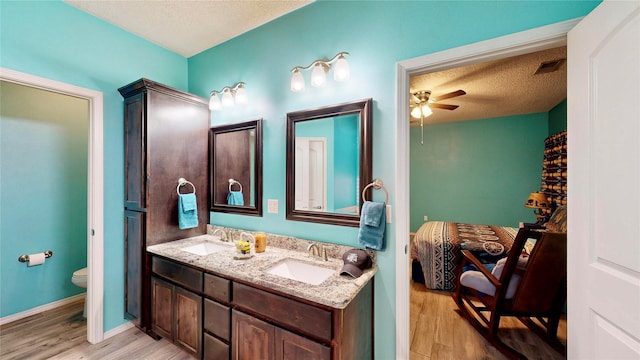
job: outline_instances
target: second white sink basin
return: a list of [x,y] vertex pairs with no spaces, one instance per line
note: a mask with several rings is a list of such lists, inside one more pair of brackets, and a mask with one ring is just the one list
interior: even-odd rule
[[302,282],[313,285],[318,285],[336,272],[336,270],[310,264],[294,259],[285,259],[266,270],[266,273]]
[[186,247],[180,249],[182,250],[194,254],[203,256],[222,251],[226,250],[231,248],[231,246],[227,246],[219,244],[215,244],[210,242],[204,242],[199,244],[193,245]]

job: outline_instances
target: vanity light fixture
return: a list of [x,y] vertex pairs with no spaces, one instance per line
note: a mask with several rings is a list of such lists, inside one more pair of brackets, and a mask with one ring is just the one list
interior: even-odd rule
[[300,70],[308,70],[313,68],[311,76],[311,85],[317,87],[323,87],[326,83],[326,73],[330,71],[331,67],[331,64],[335,63],[333,74],[334,76],[334,80],[339,82],[346,81],[350,78],[350,74],[349,65],[344,56],[350,54],[347,52],[340,52],[328,61],[326,58],[316,60],[306,67],[296,66],[291,70],[292,76],[290,86],[292,92],[301,92],[305,90],[305,82]]
[[[246,93],[245,84],[244,82],[239,82],[232,87],[226,86],[219,91],[212,91],[210,94],[209,109],[213,111],[218,111],[225,107],[231,107],[235,104],[248,104],[248,98]],[[221,93],[221,99],[217,96]]]

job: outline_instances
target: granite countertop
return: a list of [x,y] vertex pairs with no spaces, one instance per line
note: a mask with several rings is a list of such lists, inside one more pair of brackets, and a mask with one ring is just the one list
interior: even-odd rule
[[[374,275],[377,270],[375,263],[358,278],[340,274],[343,264],[342,253],[330,254],[340,256],[330,256],[328,262],[318,258],[313,258],[306,252],[298,251],[280,247],[270,246],[268,238],[265,252],[259,253],[248,259],[234,259],[234,255],[238,254],[233,243],[220,241],[218,237],[210,235],[202,235],[189,238],[151,246],[147,247],[148,252],[159,255],[224,276],[245,281],[314,302],[335,308],[344,309]],[[266,273],[269,268],[287,258],[298,260],[310,264],[334,269],[335,273],[318,285],[312,285],[302,282]],[[185,247],[199,244],[204,242],[225,245],[230,249],[206,255],[196,255],[180,249]],[[319,246],[324,243],[316,242]]]

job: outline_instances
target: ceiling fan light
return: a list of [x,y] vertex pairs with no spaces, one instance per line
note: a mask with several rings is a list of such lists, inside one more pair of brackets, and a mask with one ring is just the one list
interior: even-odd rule
[[419,119],[421,114],[421,110],[419,106],[417,106],[412,109],[411,114],[412,117],[417,118]]
[[421,108],[423,116],[426,117],[432,115],[432,109],[427,105],[423,105]]

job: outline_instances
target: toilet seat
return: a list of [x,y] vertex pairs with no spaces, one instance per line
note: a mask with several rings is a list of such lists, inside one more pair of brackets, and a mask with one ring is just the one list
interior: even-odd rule
[[83,268],[74,272],[72,276],[72,282],[77,286],[85,288],[87,287],[87,277],[88,273],[87,268]]

